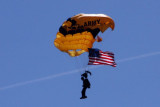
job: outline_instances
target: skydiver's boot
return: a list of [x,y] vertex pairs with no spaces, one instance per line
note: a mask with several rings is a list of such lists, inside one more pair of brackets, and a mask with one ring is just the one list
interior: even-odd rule
[[80,99],[84,99],[82,96]]
[[84,96],[84,98],[87,98],[87,96]]
[[87,98],[87,96],[83,96],[79,99],[83,99]]

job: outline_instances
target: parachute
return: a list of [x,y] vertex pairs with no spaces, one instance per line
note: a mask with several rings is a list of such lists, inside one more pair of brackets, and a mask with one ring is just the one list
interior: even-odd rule
[[112,18],[104,14],[79,14],[67,19],[60,27],[55,39],[54,42],[55,47],[59,49],[60,51],[68,53],[69,55],[73,57],[78,56],[85,52],[88,52],[88,48],[92,48],[93,44],[96,40],[98,42],[102,41],[102,38],[98,37],[96,38],[97,34],[101,31],[102,33],[110,27],[113,31],[115,26],[114,22]]

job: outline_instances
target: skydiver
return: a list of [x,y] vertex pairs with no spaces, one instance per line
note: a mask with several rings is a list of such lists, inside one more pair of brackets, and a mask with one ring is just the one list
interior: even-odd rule
[[88,77],[88,72],[91,76],[91,72],[89,71],[84,71],[86,72],[81,75],[81,79],[83,82],[83,88],[81,92],[82,93],[82,97],[79,99],[83,99],[87,98],[86,94],[84,93],[86,93],[86,89],[89,88],[90,88],[90,83],[87,77]]

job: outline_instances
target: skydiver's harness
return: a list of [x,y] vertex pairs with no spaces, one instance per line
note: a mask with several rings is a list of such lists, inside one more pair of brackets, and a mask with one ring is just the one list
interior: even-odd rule
[[83,87],[90,88],[90,83],[88,79],[87,80],[88,74],[88,72],[91,76],[91,72],[89,71],[84,71],[86,72],[81,75],[81,79],[83,80]]

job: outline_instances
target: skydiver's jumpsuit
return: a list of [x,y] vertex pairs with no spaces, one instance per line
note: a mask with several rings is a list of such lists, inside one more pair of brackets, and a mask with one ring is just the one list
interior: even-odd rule
[[90,83],[88,79],[86,78],[81,80],[83,81],[83,83],[82,96],[83,98],[86,97],[85,93],[87,88],[90,88]]

